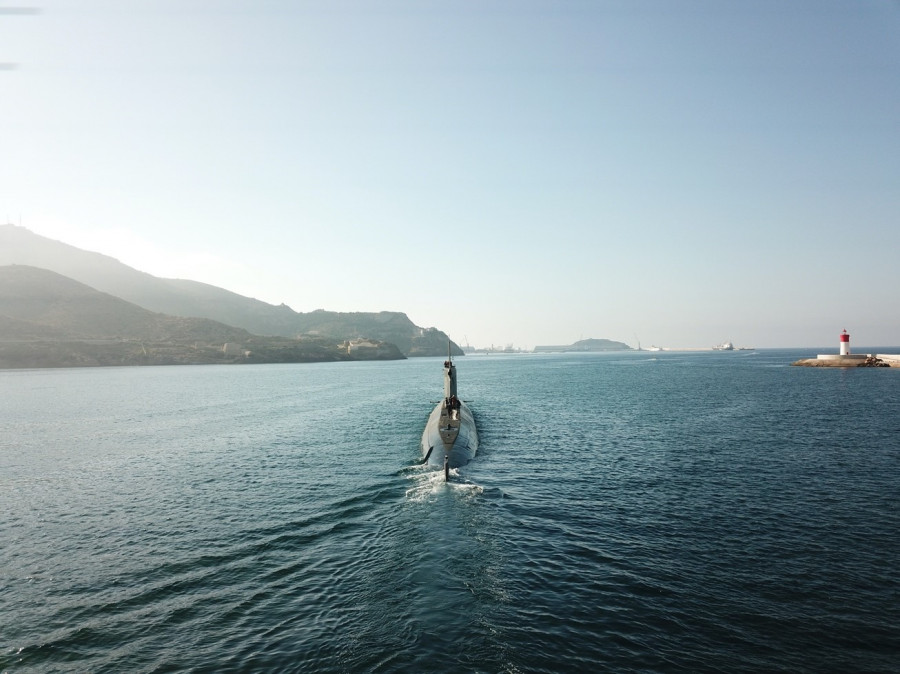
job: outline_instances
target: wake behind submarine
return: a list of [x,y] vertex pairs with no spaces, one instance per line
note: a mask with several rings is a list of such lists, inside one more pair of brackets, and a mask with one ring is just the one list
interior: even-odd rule
[[449,470],[465,465],[475,456],[478,445],[478,437],[473,415],[466,403],[458,398],[456,369],[448,350],[448,357],[444,364],[444,399],[438,403],[430,415],[424,430],[421,443],[424,456],[424,463],[439,467],[443,465],[445,480],[449,480]]

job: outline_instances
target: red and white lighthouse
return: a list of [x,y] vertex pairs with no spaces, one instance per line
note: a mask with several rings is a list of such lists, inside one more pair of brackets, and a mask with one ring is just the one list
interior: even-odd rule
[[849,347],[850,336],[848,332],[844,329],[840,335],[840,355],[843,356],[850,355],[850,345]]

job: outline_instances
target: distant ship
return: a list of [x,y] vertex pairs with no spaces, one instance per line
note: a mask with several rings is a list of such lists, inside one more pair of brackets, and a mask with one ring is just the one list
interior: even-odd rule
[[713,346],[713,350],[720,351],[734,351],[734,346],[731,341],[727,341],[721,344]]
[[456,368],[449,353],[444,365],[444,399],[438,403],[430,415],[423,432],[421,444],[425,463],[444,468],[445,480],[449,480],[449,470],[465,465],[474,457],[478,447],[478,437],[473,415],[466,403],[458,398]]

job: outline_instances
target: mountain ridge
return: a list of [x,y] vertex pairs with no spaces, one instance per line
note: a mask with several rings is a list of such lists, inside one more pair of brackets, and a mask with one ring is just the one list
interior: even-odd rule
[[207,318],[179,317],[153,312],[49,270],[25,265],[0,265],[0,368],[231,363],[268,363],[404,359],[397,346],[376,342],[361,350],[323,338],[296,339],[260,336]]
[[[362,338],[369,338],[393,344],[406,356],[446,356],[449,337],[437,328],[422,328],[415,325],[403,312],[335,312],[320,310],[308,313],[296,312],[285,304],[274,305],[199,281],[161,278],[132,268],[109,256],[81,249],[34,233],[23,227],[8,224],[0,226],[0,265],[20,264],[47,269],[151,311],[175,316],[205,318],[243,329],[255,335],[295,338],[306,334],[343,341]],[[453,355],[462,355],[462,350],[451,341]]]

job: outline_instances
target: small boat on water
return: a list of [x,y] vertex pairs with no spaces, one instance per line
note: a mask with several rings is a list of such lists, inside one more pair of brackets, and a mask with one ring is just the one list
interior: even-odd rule
[[456,368],[448,351],[448,357],[444,364],[444,397],[431,412],[422,435],[421,445],[424,458],[423,462],[436,467],[443,467],[446,480],[449,480],[449,469],[466,465],[474,457],[478,447],[478,437],[473,415],[466,402],[458,398]]

